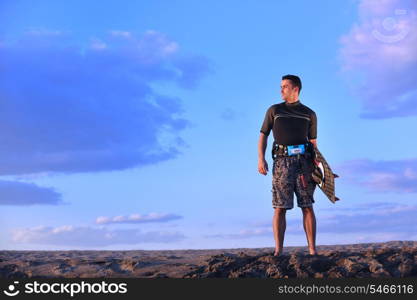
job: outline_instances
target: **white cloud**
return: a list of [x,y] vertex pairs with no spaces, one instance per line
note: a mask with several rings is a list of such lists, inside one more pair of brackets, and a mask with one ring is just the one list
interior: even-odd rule
[[27,30],[26,34],[34,36],[59,36],[71,33],[68,31],[56,30],[52,30],[44,28],[39,28],[39,27],[37,28],[32,28],[28,30]]
[[318,227],[318,232],[341,234],[344,233],[356,233],[366,235],[371,233],[380,234],[398,234],[400,233],[409,236],[417,234],[417,227],[414,225],[417,214],[417,205],[405,205],[393,204],[390,206],[372,209],[371,206],[367,211],[362,211],[358,208],[355,212],[351,211],[347,213],[340,210],[335,212],[332,216],[333,222],[329,223],[321,223],[319,218],[317,221]]
[[15,229],[12,232],[12,241],[18,243],[35,244],[56,246],[81,247],[100,247],[125,244],[126,245],[132,245],[146,243],[170,243],[180,241],[186,237],[180,232],[172,232],[154,231],[144,232],[138,229],[109,230],[109,229],[100,227],[76,226],[63,226],[54,228],[45,226],[39,226],[31,228]]
[[417,193],[417,159],[396,160],[376,161],[365,159],[359,159],[345,162],[337,167],[343,175],[342,177],[351,182],[365,187],[375,192]]
[[133,223],[138,223],[161,222],[166,222],[174,220],[182,219],[182,216],[177,215],[173,214],[159,213],[152,213],[145,215],[137,214],[133,214],[129,216],[121,216],[109,217],[101,216],[96,219],[96,224],[112,224]]
[[111,30],[110,33],[113,36],[127,38],[131,38],[132,36],[132,34],[130,32],[126,31],[115,30]]
[[261,228],[259,229],[245,229],[241,230],[237,233],[225,233],[209,235],[205,235],[206,238],[213,238],[232,239],[243,239],[257,237],[267,236],[271,236],[272,234],[272,229],[266,228]]
[[107,44],[101,40],[97,38],[92,38],[91,41],[90,46],[92,49],[99,50],[103,50],[107,48],[108,48]]
[[[397,239],[405,239],[410,240],[417,235],[417,228],[415,225],[415,221],[417,214],[417,205],[413,204],[402,204],[387,202],[368,202],[360,205],[343,208],[334,208],[327,210],[332,212],[327,215],[316,217],[317,225],[317,235],[352,235],[357,237],[356,243],[372,236],[372,241],[383,241]],[[204,236],[208,238],[233,239],[242,239],[265,236],[273,237],[272,226],[272,222],[268,221],[259,221],[250,223],[252,228],[242,230],[236,233],[221,233]],[[286,235],[303,235],[304,231],[302,221],[297,219],[287,220]],[[353,239],[349,242],[356,242]]]

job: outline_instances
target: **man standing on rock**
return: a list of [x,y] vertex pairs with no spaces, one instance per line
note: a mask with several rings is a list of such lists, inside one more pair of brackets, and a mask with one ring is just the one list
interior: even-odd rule
[[272,183],[272,205],[274,209],[273,228],[275,243],[275,256],[282,255],[284,238],[286,226],[286,211],[294,207],[294,192],[297,197],[297,204],[303,211],[303,224],[308,244],[309,252],[312,256],[316,254],[316,220],[313,208],[315,184],[311,176],[313,167],[312,149],[317,146],[317,120],[315,112],[305,105],[301,103],[298,97],[302,87],[300,77],[293,75],[284,75],[281,82],[281,95],[284,102],[270,106],[266,113],[260,133],[258,148],[258,172],[266,176],[268,169],[268,165],[265,159],[265,152],[267,145],[267,139],[272,129],[273,131],[274,141],[272,153],[274,159],[272,172],[273,176]]

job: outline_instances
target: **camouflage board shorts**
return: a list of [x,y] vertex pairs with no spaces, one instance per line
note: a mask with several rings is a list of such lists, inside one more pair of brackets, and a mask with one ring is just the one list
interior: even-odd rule
[[[316,185],[312,178],[311,173],[313,169],[313,165],[311,156],[308,152],[306,155],[294,156],[279,156],[274,160],[272,174],[273,172],[272,185],[272,204],[273,208],[281,208],[292,209],[294,206],[294,193],[296,194],[298,207],[311,207],[314,202],[313,196]],[[304,173],[304,180],[300,177]]]

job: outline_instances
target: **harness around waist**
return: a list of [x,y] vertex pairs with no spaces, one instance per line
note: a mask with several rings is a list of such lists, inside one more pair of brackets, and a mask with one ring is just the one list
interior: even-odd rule
[[310,150],[310,146],[308,142],[304,144],[292,145],[284,145],[274,144],[274,146],[272,150],[272,155],[274,159],[278,156],[287,156],[304,155]]

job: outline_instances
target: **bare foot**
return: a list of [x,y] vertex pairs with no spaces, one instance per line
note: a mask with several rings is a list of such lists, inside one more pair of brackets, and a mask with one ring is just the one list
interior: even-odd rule
[[310,249],[309,252],[310,255],[317,255],[317,251],[314,249]]
[[274,256],[278,256],[282,255],[282,251],[278,250],[275,250],[274,254],[272,255]]

